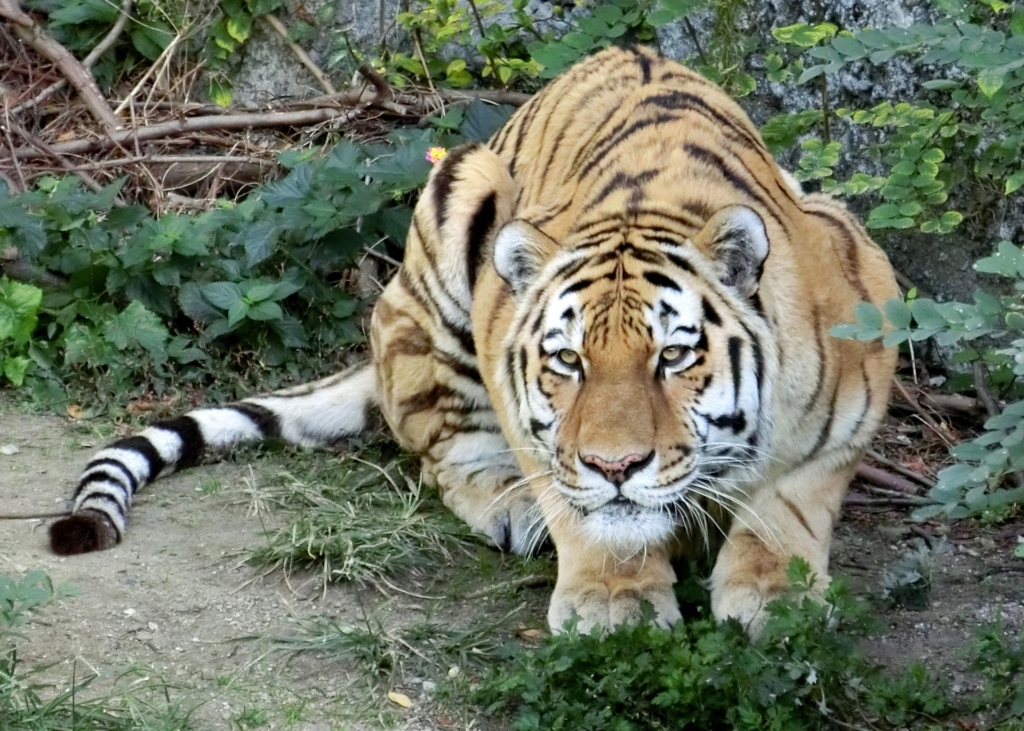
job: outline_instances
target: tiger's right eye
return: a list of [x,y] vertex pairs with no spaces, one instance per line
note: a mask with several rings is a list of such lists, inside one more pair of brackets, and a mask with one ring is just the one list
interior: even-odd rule
[[579,366],[580,362],[580,357],[578,353],[569,349],[562,349],[557,352],[556,356],[559,361],[564,365],[571,368],[575,368]]

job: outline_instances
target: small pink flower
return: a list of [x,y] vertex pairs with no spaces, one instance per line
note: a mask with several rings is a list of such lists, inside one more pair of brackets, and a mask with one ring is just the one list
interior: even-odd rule
[[447,154],[446,148],[440,146],[430,147],[425,156],[426,160],[433,164],[438,162],[445,158]]

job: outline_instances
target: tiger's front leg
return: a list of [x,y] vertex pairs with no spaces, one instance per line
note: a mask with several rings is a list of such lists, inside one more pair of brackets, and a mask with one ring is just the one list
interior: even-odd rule
[[476,532],[488,537],[499,549],[521,554],[531,553],[544,540],[544,523],[514,454],[509,448],[471,355],[460,350],[459,343],[450,335],[439,331],[423,304],[412,295],[398,276],[386,288],[374,310],[371,339],[381,412],[401,446],[421,456],[421,473],[428,484],[436,485],[445,505]]
[[612,629],[623,624],[634,625],[644,620],[644,605],[649,602],[654,612],[653,622],[664,628],[670,628],[681,616],[673,588],[676,578],[670,559],[668,547],[652,544],[639,550],[619,551],[595,542],[580,526],[581,514],[563,502],[549,485],[539,481],[532,487],[545,514],[549,533],[556,548],[558,559],[558,576],[549,607],[548,620],[550,629],[560,632],[567,621],[578,617],[577,630],[585,634]]
[[787,590],[789,583],[786,572],[791,559],[797,556],[806,559],[815,578],[811,593],[819,599],[830,580],[828,572],[829,552],[834,523],[838,517],[842,501],[860,459],[859,455],[837,468],[828,464],[830,460],[820,459],[810,463],[755,492],[745,507],[738,510],[711,575],[711,597],[713,614],[717,619],[736,618],[753,638],[759,635],[768,619],[766,605]]

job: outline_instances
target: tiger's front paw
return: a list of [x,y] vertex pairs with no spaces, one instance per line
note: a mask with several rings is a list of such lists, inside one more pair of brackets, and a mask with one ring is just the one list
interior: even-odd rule
[[[761,634],[769,618],[767,606],[770,602],[780,597],[790,589],[788,581],[783,580],[774,584],[756,583],[727,582],[720,587],[713,585],[711,595],[712,612],[716,620],[721,621],[731,618],[735,619],[743,626],[750,639],[757,639]],[[827,586],[830,581],[827,576],[823,582],[817,581],[807,595],[815,601],[824,603],[823,592],[817,588]]]
[[484,531],[499,549],[519,555],[529,555],[537,551],[547,538],[546,525],[536,500],[529,495],[518,495],[512,499],[500,502],[488,517],[487,527]]
[[561,632],[566,621],[578,616],[577,631],[586,634],[604,631],[623,624],[634,625],[644,620],[643,604],[648,601],[654,609],[654,623],[658,626],[667,629],[680,619],[681,615],[671,583],[650,583],[644,584],[626,581],[614,577],[606,581],[559,582],[554,590],[548,613],[548,622],[553,632]]

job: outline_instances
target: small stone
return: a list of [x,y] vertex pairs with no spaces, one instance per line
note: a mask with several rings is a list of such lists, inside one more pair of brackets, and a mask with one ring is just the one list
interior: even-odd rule
[[153,632],[156,632],[159,628],[157,623],[152,622],[148,622],[147,625],[148,629]]
[[425,694],[431,694],[435,692],[437,687],[436,683],[432,681],[427,680],[422,682],[422,689]]
[[20,451],[19,447],[14,444],[8,444],[6,445],[0,446],[0,454],[7,455],[13,455],[19,453]]
[[133,608],[128,608],[124,610],[123,614],[126,616],[130,617],[135,615],[137,611]]
[[452,679],[456,678],[460,673],[460,668],[457,666],[451,666],[448,671],[448,677]]
[[136,579],[132,578],[127,578],[122,581],[126,585],[133,586],[137,583]]

